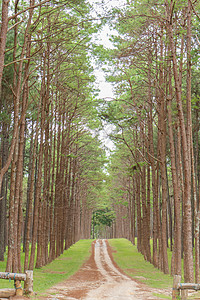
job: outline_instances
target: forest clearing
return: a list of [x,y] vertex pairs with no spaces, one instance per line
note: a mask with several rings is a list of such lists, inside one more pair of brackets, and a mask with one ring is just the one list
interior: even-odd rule
[[[0,0],[0,212],[0,275],[13,274],[16,293],[18,289],[16,275],[39,270],[53,262],[80,240],[97,240],[126,238],[153,268],[172,278],[176,276],[186,283],[200,283],[200,156],[199,152],[200,72],[199,64],[200,28],[200,2],[195,0],[124,0],[118,1],[94,0]],[[94,249],[105,249],[107,244],[101,241],[95,243]],[[104,250],[100,250],[99,255],[104,261]],[[75,263],[74,267],[77,271],[82,266]],[[27,280],[26,274],[21,276],[22,280]],[[105,273],[106,282],[110,280]]]

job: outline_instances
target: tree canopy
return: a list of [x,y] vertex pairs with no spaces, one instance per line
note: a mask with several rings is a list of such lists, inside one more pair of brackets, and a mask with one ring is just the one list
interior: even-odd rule
[[[134,244],[137,236],[137,247],[144,257],[165,273],[182,274],[181,258],[184,260],[184,281],[194,282],[193,247],[195,251],[195,280],[199,283],[199,175],[199,105],[200,101],[199,76],[199,50],[200,40],[199,23],[200,7],[199,2],[187,0],[177,1],[127,1],[105,11],[101,7],[104,3],[88,1],[54,0],[1,0],[0,56],[0,147],[1,151],[0,164],[0,261],[8,248],[6,271],[18,272],[47,264],[80,238],[101,237],[126,237]],[[106,79],[113,87],[114,93],[113,99],[99,99],[93,68],[100,68],[104,71]],[[114,47],[108,48],[98,41],[98,35],[105,25],[114,34],[109,38]],[[110,125],[109,137],[116,146],[109,154],[101,139],[102,129]],[[25,265],[21,267],[21,242],[25,253]],[[168,248],[173,252],[170,271],[167,252]]]

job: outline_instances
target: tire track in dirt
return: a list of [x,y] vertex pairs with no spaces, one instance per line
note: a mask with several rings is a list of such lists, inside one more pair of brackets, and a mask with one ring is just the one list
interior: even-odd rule
[[122,278],[126,280],[130,280],[130,278],[120,272],[114,265],[108,253],[108,249],[105,240],[97,240],[95,244],[95,262],[97,266],[97,268],[104,278],[106,278],[108,281],[119,280]]
[[[148,294],[141,290],[136,282],[132,280],[127,276],[120,272],[119,268],[116,268],[113,263],[108,252],[108,248],[105,240],[97,240],[95,244],[95,262],[99,271],[106,280],[107,281],[102,284],[96,289],[90,291],[84,299],[86,300],[103,299],[108,299],[112,300],[113,299],[127,300],[136,299],[134,300],[150,299]],[[158,299],[157,297],[153,299]]]
[[72,300],[76,299],[89,300],[99,300],[103,299],[114,300],[155,300],[162,299],[154,296],[152,292],[156,292],[156,289],[151,289],[144,284],[136,282],[126,275],[119,268],[113,260],[111,248],[106,240],[97,240],[92,243],[92,253],[88,261],[80,268],[78,272],[65,281],[55,286],[48,290],[45,297],[36,298],[39,299],[59,300],[64,299]]

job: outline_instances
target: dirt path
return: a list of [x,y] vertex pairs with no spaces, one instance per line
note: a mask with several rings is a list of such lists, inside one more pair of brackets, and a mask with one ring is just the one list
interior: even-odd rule
[[111,248],[106,240],[98,240],[92,243],[92,254],[90,258],[81,268],[78,272],[65,281],[53,287],[48,291],[48,295],[45,299],[57,300],[62,299],[77,299],[90,300],[103,299],[136,300],[147,300],[162,299],[152,295],[159,291],[151,289],[144,284],[134,281],[122,272],[113,260]]

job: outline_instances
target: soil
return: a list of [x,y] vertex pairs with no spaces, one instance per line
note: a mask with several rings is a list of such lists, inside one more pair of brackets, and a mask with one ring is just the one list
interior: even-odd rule
[[163,290],[153,289],[138,280],[133,280],[122,271],[113,260],[112,254],[112,250],[107,241],[108,240],[97,240],[92,243],[92,253],[88,261],[84,263],[77,273],[72,276],[67,280],[55,286],[48,290],[44,297],[36,299],[42,300],[46,299],[50,300],[71,299],[71,300],[78,299],[87,300],[108,299],[112,300],[116,299],[123,300],[147,300],[164,299],[155,296],[153,293],[159,294],[160,293],[170,296],[171,292],[170,290]]

